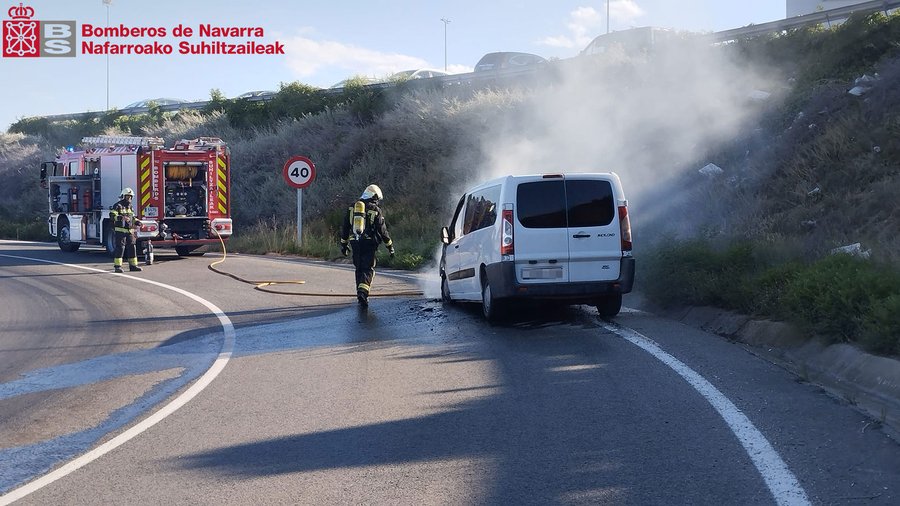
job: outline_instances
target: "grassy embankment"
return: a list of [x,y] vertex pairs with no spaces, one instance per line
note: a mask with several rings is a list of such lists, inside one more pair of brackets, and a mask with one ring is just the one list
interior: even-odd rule
[[[638,285],[658,305],[712,305],[764,317],[791,321],[830,342],[857,342],[873,352],[900,356],[900,220],[896,198],[900,191],[900,85],[900,17],[877,14],[853,19],[834,29],[797,30],[777,37],[763,37],[741,42],[732,49],[743,58],[786,69],[791,87],[779,111],[766,117],[750,139],[739,140],[712,156],[725,169],[744,164],[761,177],[741,175],[729,181],[693,179],[697,196],[715,194],[735,207],[727,213],[728,230],[720,230],[708,223],[697,236],[659,242],[642,256]],[[831,253],[834,248],[855,243],[871,254],[871,259]],[[860,97],[848,93],[857,83],[867,88]],[[747,156],[756,145],[763,154]],[[867,73],[875,81],[856,80]]]

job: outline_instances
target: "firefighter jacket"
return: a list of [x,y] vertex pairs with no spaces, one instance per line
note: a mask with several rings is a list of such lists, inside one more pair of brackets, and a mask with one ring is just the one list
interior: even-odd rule
[[375,246],[384,243],[389,249],[393,247],[392,241],[386,226],[384,215],[377,205],[370,201],[365,201],[365,227],[363,233],[358,237],[353,233],[352,224],[354,211],[353,206],[350,207],[342,225],[341,244],[343,246],[347,245],[348,241],[365,241],[374,242]]
[[123,199],[113,205],[109,213],[110,219],[113,221],[116,232],[125,233],[131,233],[135,225],[134,213],[129,202],[128,203]]

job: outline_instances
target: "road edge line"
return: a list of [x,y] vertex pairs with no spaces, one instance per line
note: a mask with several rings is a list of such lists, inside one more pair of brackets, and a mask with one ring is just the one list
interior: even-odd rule
[[157,286],[181,294],[207,307],[218,319],[223,328],[224,338],[223,345],[213,365],[184,392],[150,416],[108,441],[52,471],[5,494],[0,497],[0,506],[5,506],[25,497],[81,468],[124,444],[169,416],[195,397],[208,386],[218,376],[232,356],[235,340],[235,331],[233,323],[223,311],[211,302],[183,289],[155,281],[124,274],[115,274],[96,268],[41,259],[5,254],[0,254],[0,257],[5,257],[64,266],[94,272],[109,274],[127,278]]
[[743,447],[760,474],[778,505],[810,505],[807,494],[781,457],[765,437],[739,408],[719,390],[701,375],[679,360],[665,351],[651,339],[633,330],[611,322],[602,322],[602,327],[632,343],[652,355],[674,371],[691,385],[716,410]]

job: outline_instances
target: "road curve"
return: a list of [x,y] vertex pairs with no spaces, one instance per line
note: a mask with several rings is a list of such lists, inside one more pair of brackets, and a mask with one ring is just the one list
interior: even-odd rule
[[[474,306],[441,304],[427,299],[375,299],[367,312],[344,300],[294,298],[260,293],[204,271],[208,259],[192,258],[151,267],[142,275],[188,287],[220,307],[237,322],[233,359],[216,380],[190,403],[127,444],[21,500],[23,504],[136,502],[245,503],[489,503],[744,504],[801,503],[804,498],[778,495],[721,412],[681,374],[582,307],[548,313],[544,308],[525,308],[518,320],[495,326],[485,325]],[[810,503],[897,504],[900,479],[900,447],[860,413],[778,368],[717,337],[647,313],[627,310],[615,320],[619,328],[638,333],[705,381],[740,412],[783,462]],[[237,256],[226,268],[258,277],[301,277],[322,289],[338,291],[352,285],[352,272],[320,263]],[[204,348],[204,335],[191,334],[174,342]],[[375,290],[394,281],[379,275]]]

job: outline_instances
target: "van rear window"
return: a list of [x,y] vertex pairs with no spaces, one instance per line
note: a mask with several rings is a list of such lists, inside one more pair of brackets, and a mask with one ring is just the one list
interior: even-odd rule
[[551,181],[538,181],[519,184],[517,188],[516,211],[519,222],[526,228],[566,228],[566,210],[565,189],[563,180],[553,180]]
[[517,190],[516,211],[519,222],[526,228],[557,228],[602,226],[609,225],[613,220],[616,213],[611,185],[608,181],[596,180],[567,180],[538,181],[519,184]]
[[565,180],[568,215],[568,227],[587,227],[608,225],[613,221],[615,210],[611,184],[607,181],[597,180]]

